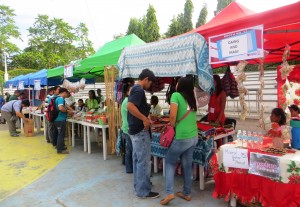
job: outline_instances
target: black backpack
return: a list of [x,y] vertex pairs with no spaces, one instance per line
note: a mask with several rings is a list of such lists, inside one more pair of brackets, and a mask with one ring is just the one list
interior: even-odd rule
[[50,122],[54,122],[57,117],[59,113],[59,110],[57,110],[56,103],[56,101],[57,97],[53,97],[50,99],[50,103],[48,105],[46,115],[46,119]]

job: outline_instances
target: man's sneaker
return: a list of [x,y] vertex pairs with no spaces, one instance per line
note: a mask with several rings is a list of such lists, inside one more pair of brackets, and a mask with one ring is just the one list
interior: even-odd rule
[[19,135],[17,134],[11,134],[11,137],[19,137]]
[[64,150],[60,152],[57,152],[57,154],[69,154],[69,151],[68,150]]
[[154,199],[159,197],[161,195],[159,193],[155,192],[151,192],[148,194],[149,195],[144,198],[150,198]]

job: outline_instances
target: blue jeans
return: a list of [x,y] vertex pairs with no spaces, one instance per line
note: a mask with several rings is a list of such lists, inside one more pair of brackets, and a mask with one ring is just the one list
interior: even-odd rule
[[182,164],[184,176],[184,180],[183,193],[184,195],[188,196],[191,194],[192,180],[192,169],[193,155],[194,149],[198,141],[198,137],[197,137],[189,139],[179,140],[174,139],[171,145],[168,150],[165,160],[166,164],[166,169],[165,174],[166,172],[165,185],[167,195],[175,193],[174,192],[174,181],[175,167],[176,163],[180,157],[180,159]]
[[133,160],[132,153],[133,155],[132,151],[133,151],[132,143],[131,139],[129,135],[123,132],[122,134],[124,141],[125,139],[126,145],[125,162],[126,169],[126,173],[132,173],[133,171]]
[[151,176],[151,151],[150,132],[144,130],[134,135],[130,135],[131,140],[132,142],[133,150],[132,154],[133,162],[134,184],[135,194],[139,197],[145,197],[150,193],[151,189],[150,174]]
[[56,130],[54,135],[57,141],[57,146],[56,144],[57,150],[58,154],[59,153],[63,151],[65,146],[64,140],[65,138],[66,126],[66,122],[64,121],[56,121],[55,120],[54,125],[56,129]]

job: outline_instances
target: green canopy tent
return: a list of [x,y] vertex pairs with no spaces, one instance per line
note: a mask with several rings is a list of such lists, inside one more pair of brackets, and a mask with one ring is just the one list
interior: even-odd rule
[[[58,66],[58,67],[51,69],[47,70],[47,73],[48,85],[58,85],[62,84],[64,77],[64,66]],[[79,81],[80,78],[85,78],[86,80],[86,84],[94,84],[95,82],[93,75],[88,74],[84,75],[76,75],[74,71],[73,77],[68,78],[69,81],[74,82]]]
[[47,76],[48,80],[50,78],[59,77],[63,77],[64,75],[64,66],[58,66],[58,67],[51,69],[48,70]]
[[104,74],[104,67],[106,66],[113,65],[117,65],[120,56],[123,49],[123,48],[132,46],[136,46],[141,45],[146,43],[134,34],[130,35],[126,36],[107,43],[102,47],[93,55],[79,62],[78,66],[75,66],[75,69],[74,74],[78,76],[83,75],[88,75],[88,74],[96,76],[103,76]]

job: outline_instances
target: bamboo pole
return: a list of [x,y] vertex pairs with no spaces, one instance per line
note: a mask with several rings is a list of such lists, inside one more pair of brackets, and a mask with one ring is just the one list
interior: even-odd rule
[[109,133],[108,150],[108,154],[115,154],[116,152],[116,148],[117,134],[116,132],[117,128],[116,121],[117,123],[116,116],[116,112],[114,96],[115,75],[115,73],[116,68],[113,66],[108,66],[110,67],[105,67],[104,72],[104,76],[106,92],[106,96],[107,114],[109,129]]

